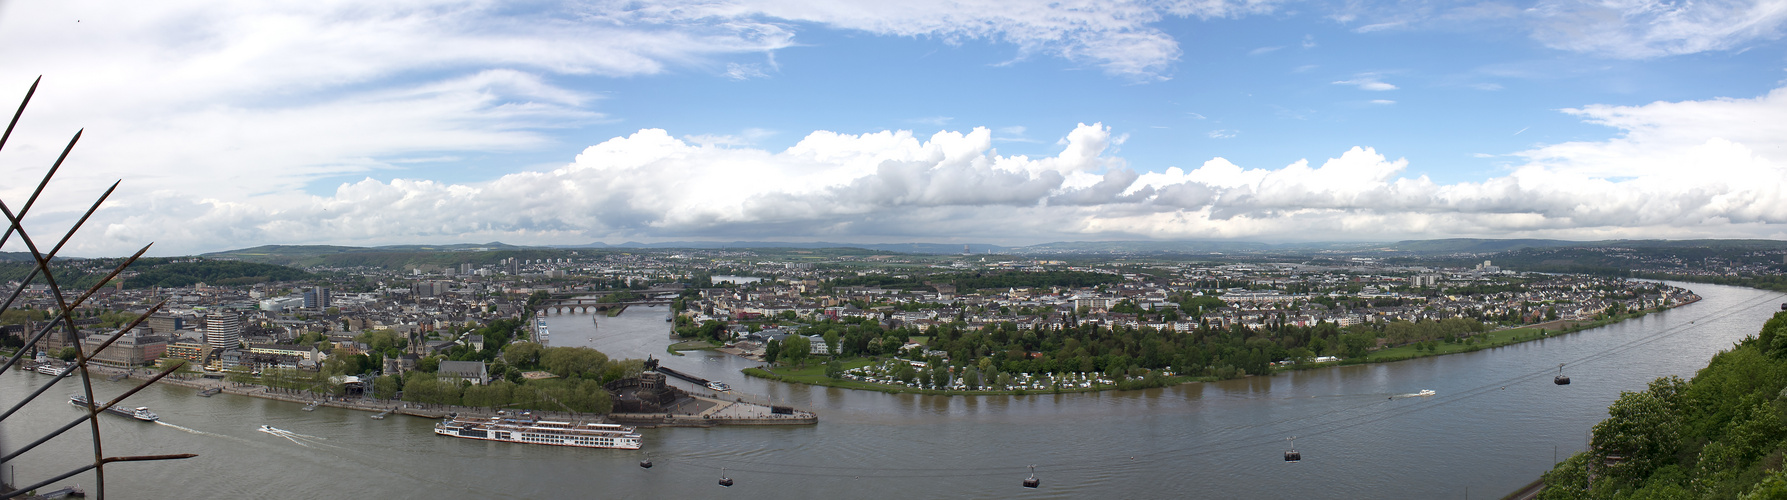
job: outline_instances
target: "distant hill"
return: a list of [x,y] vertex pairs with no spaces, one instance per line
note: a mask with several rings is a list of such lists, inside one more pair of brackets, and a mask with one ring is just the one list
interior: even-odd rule
[[[1446,258],[1462,259],[1533,250],[1629,248],[1696,252],[1709,249],[1717,252],[1787,248],[1787,242],[1770,240],[1626,240],[1578,241],[1543,239],[1493,239],[1453,238],[1387,242],[1329,242],[1273,243],[1215,240],[1193,241],[1111,241],[1055,242],[1024,246],[969,244],[965,247],[973,254],[1040,255],[1176,255],[1192,257],[1203,255],[1286,257],[1357,254],[1377,257]],[[728,242],[675,241],[671,242],[567,245],[532,247],[500,243],[360,247],[319,245],[271,245],[203,254],[209,258],[303,267],[316,266],[343,267],[368,266],[399,268],[410,266],[439,267],[469,263],[488,266],[506,258],[536,259],[565,257],[567,251],[613,252],[630,250],[711,249],[803,250],[847,249],[906,254],[961,255],[964,245],[957,243],[895,243],[861,244],[829,242],[732,241]],[[10,259],[29,261],[28,254],[0,253],[0,263]],[[1508,257],[1524,259],[1523,255],[1515,254]]]
[[[129,288],[168,287],[182,287],[200,283],[215,285],[243,285],[274,281],[295,281],[317,278],[314,274],[287,266],[235,261],[202,259],[142,258],[133,263],[124,275],[124,287]],[[117,259],[93,259],[86,261],[95,265],[56,270],[58,283],[66,289],[88,289],[121,261]],[[35,266],[30,262],[0,261],[0,281],[20,279],[28,275]]]
[[1422,240],[1407,240],[1384,246],[1388,249],[1418,253],[1490,253],[1537,247],[1563,247],[1588,245],[1592,243],[1561,240],[1537,239],[1481,239],[1454,238],[1450,239]]
[[833,248],[856,248],[888,252],[930,254],[961,254],[965,246],[973,253],[1007,253],[1012,247],[987,244],[933,243],[913,243],[867,244],[827,242],[787,242],[753,241],[712,242],[694,241],[676,241],[672,242],[646,243],[630,242],[611,245],[599,242],[573,246],[554,246],[558,248],[595,248],[618,249],[632,248],[643,249],[712,249],[789,248],[810,249]]

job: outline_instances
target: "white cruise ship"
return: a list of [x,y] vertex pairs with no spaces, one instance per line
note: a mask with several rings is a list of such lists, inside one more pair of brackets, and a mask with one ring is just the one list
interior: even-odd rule
[[595,448],[641,449],[641,435],[635,432],[635,428],[613,424],[564,422],[539,420],[526,413],[517,416],[507,415],[485,418],[455,417],[436,424],[435,434],[455,437],[509,442]]

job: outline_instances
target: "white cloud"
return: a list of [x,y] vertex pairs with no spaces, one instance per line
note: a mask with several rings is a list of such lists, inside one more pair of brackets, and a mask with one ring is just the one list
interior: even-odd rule
[[1392,21],[1365,25],[1355,29],[1354,31],[1360,33],[1367,33],[1392,29],[1405,26],[1408,23],[1404,21]]
[[907,120],[908,122],[940,127],[944,126],[954,119],[953,117],[943,116],[932,116],[930,117],[915,118]]
[[1140,0],[1034,0],[1019,2],[984,0],[922,0],[891,2],[878,1],[786,0],[743,2],[695,0],[666,3],[656,9],[671,12],[711,12],[721,15],[753,14],[782,19],[811,22],[884,35],[936,37],[952,43],[968,40],[993,40],[1017,45],[1021,53],[1051,55],[1100,67],[1108,74],[1150,79],[1159,77],[1182,52],[1175,39],[1152,25],[1168,16],[1204,18],[1232,17],[1273,11],[1277,0],[1179,0],[1163,2]]
[[1787,23],[1787,0],[1738,0],[1695,2],[1647,0],[1597,1],[1575,0],[1544,0],[1527,10],[1527,16],[1533,19],[1534,37],[1553,48],[1624,58],[1644,58],[1737,48],[1758,41],[1779,39],[1783,23]]
[[745,80],[761,78],[767,78],[769,75],[764,72],[758,64],[746,64],[734,63],[728,62],[725,74],[727,78],[735,80]]
[[[795,29],[833,28],[882,35],[930,37],[952,43],[979,40],[1014,45],[1021,56],[1059,57],[1127,78],[1152,79],[1164,74],[1181,53],[1176,40],[1155,26],[1166,17],[1214,18],[1271,11],[1273,0],[1106,1],[1036,1],[1026,6],[994,1],[843,2],[800,0],[534,3],[518,6],[475,0],[403,0],[371,4],[341,0],[238,2],[183,0],[118,4],[88,0],[6,3],[0,22],[0,95],[14,95],[39,73],[47,78],[0,163],[0,175],[34,177],[52,160],[69,134],[85,126],[88,137],[52,189],[130,180],[115,200],[138,206],[173,206],[173,200],[217,200],[219,208],[272,197],[288,201],[318,179],[364,175],[388,178],[416,165],[409,157],[479,157],[539,149],[552,141],[548,131],[616,120],[595,108],[605,96],[575,90],[564,81],[581,77],[647,77],[676,71],[742,79],[759,78],[777,70],[775,52],[795,45]],[[77,198],[52,197],[35,213],[66,216],[82,208]],[[750,137],[708,134],[688,138],[699,145],[750,145]],[[9,200],[22,188],[7,183],[0,190]]]
[[1226,139],[1236,137],[1239,132],[1237,131],[1225,129],[1211,130],[1206,135],[1211,138],[1218,139]]
[[1081,125],[1066,135],[1058,155],[1037,158],[996,154],[991,129],[935,133],[924,139],[904,130],[849,135],[820,130],[782,151],[690,143],[653,128],[591,146],[568,165],[548,171],[516,173],[476,185],[373,178],[341,185],[332,196],[265,196],[243,202],[159,192],[103,210],[96,221],[102,241],[85,241],[83,248],[117,249],[150,238],[170,240],[177,252],[270,243],[379,243],[500,240],[515,243],[568,243],[595,240],[714,238],[801,238],[890,241],[966,236],[1004,242],[1105,238],[1239,238],[1309,240],[1393,239],[1455,236],[1597,238],[1771,236],[1787,221],[1787,201],[1782,194],[1784,130],[1739,125],[1787,123],[1787,89],[1758,98],[1664,103],[1627,107],[1593,106],[1569,111],[1591,121],[1620,128],[1625,134],[1609,141],[1559,143],[1515,154],[1526,161],[1501,177],[1449,184],[1405,175],[1410,163],[1361,146],[1320,162],[1298,161],[1277,169],[1247,168],[1218,157],[1190,170],[1135,171],[1113,152],[1123,137],[1101,124]]
[[1266,54],[1285,48],[1282,46],[1269,46],[1265,47],[1261,47],[1253,49],[1248,52],[1248,55],[1253,56],[1257,56]]
[[1349,85],[1356,86],[1362,90],[1373,91],[1384,91],[1397,90],[1398,86],[1380,81],[1379,77],[1374,74],[1362,74],[1352,79],[1332,82],[1333,84],[1342,85]]
[[1392,100],[1380,99],[1375,100],[1371,100],[1370,103],[1378,105],[1389,105],[1396,104],[1396,101]]

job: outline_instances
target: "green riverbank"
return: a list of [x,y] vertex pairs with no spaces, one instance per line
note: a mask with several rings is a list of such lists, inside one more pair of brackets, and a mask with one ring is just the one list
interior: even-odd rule
[[[1471,352],[1549,338],[1641,317],[1662,309],[1656,309],[1589,320],[1561,320],[1482,333],[1454,342],[1434,342],[1386,348],[1371,352],[1365,356],[1326,363],[1308,363],[1277,367],[1274,372],[1312,369],[1341,365],[1394,362],[1425,357]],[[1142,389],[1188,383],[1222,380],[1216,377],[1160,376],[1150,379],[1133,379],[1113,384],[1099,384],[1087,387],[1005,390],[945,390],[927,389],[828,377],[823,362],[812,366],[801,367],[749,368],[742,370],[746,375],[783,382],[879,392],[936,395],[1007,395],[1050,394]],[[844,370],[867,366],[881,360],[858,358],[842,362]]]

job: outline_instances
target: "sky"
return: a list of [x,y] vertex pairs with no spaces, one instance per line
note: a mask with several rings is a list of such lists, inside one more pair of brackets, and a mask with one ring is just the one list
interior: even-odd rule
[[[1107,240],[1386,241],[1441,238],[1787,238],[1787,1],[1528,0],[1516,1],[1071,0],[1009,1],[668,0],[659,2],[307,1],[223,2],[184,0],[125,2],[0,2],[0,107],[11,109],[40,74],[43,81],[0,155],[0,199],[16,212],[77,130],[83,133],[43,197],[23,219],[35,240],[54,241],[116,180],[122,183],[62,252],[72,256],[125,255],[153,241],[152,255],[182,255],[271,244],[389,245],[501,242],[534,245],[708,240],[1031,244]],[[26,250],[15,237],[2,250]]]

